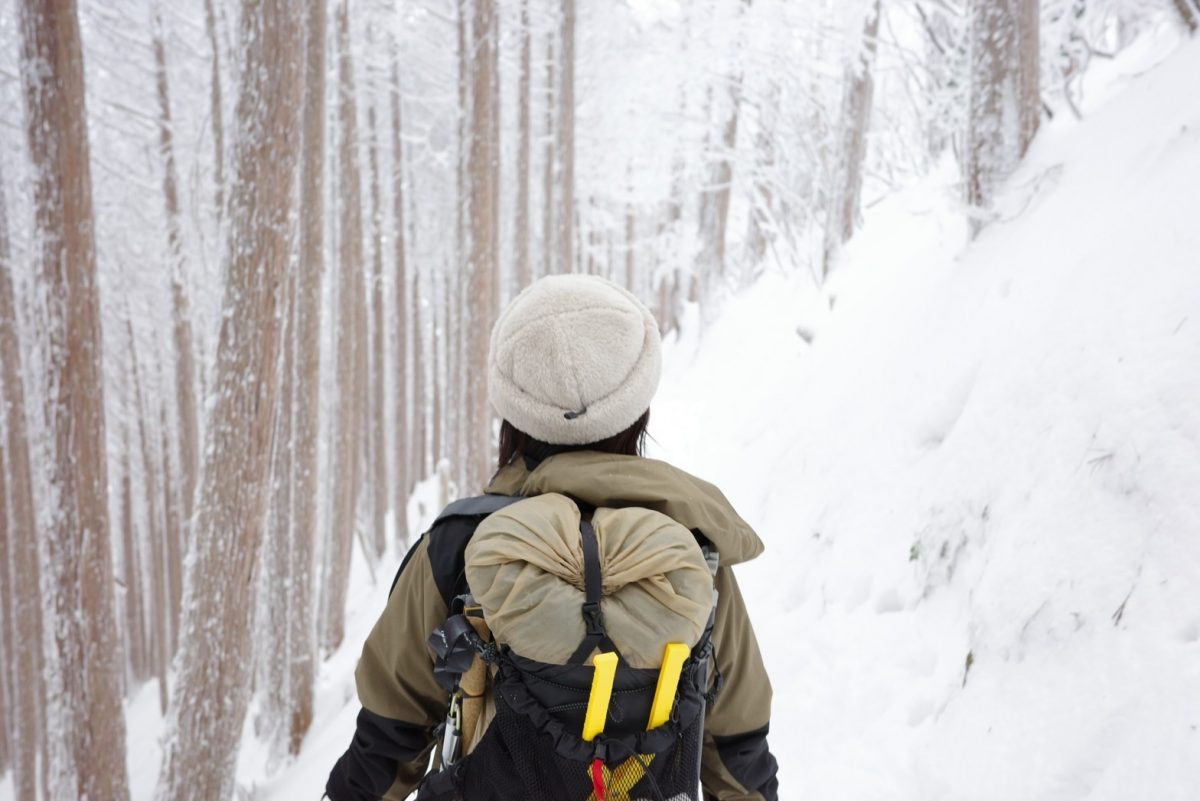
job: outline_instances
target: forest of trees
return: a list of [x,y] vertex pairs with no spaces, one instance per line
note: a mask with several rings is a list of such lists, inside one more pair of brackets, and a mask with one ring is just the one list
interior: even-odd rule
[[1080,78],[1092,58],[1108,58],[1154,24],[1200,29],[1200,0],[627,0],[303,0],[119,0],[0,0],[0,704],[0,775],[10,770],[17,798],[128,799],[123,701],[152,681],[168,725],[158,799],[232,798],[236,757],[253,698],[254,730],[279,759],[297,753],[311,721],[319,663],[342,644],[350,565],[356,553],[372,565],[410,542],[409,501],[418,482],[435,481],[442,500],[475,492],[491,472],[496,426],[484,390],[488,337],[500,306],[540,274],[599,273],[628,287],[656,311],[664,334],[702,318],[763,270],[801,270],[821,284],[837,269],[841,249],[875,199],[936,174],[957,197],[973,235],[996,219],[999,193],[1047,118],[1079,112]]

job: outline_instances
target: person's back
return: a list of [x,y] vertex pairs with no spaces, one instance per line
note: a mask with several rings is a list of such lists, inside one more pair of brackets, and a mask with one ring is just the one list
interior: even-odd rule
[[[421,798],[509,799],[562,798],[576,791],[543,786],[549,751],[594,765],[594,786],[582,783],[579,798],[663,797],[657,782],[668,759],[650,771],[657,748],[670,748],[693,719],[703,728],[700,776],[706,798],[774,800],[777,796],[776,763],[765,744],[770,712],[770,686],[731,566],[759,555],[762,543],[716,488],[668,464],[639,456],[661,364],[659,333],[651,315],[630,293],[600,278],[557,275],[537,282],[510,304],[493,331],[488,383],[492,404],[502,417],[500,467],[482,497],[453,503],[407,555],[383,614],[366,642],[356,676],[362,709],[353,743],[331,772],[326,792],[333,801],[406,797],[424,778],[432,749],[440,741],[439,765],[451,768],[426,780]],[[595,703],[550,702],[534,693],[521,714],[541,724],[504,740],[501,725],[485,717],[481,750],[466,757],[440,736],[462,721],[459,676],[424,643],[477,596],[481,614],[501,628],[489,651],[471,631],[462,635],[492,662],[492,678],[518,694],[524,685],[551,686],[543,671],[594,671],[599,677],[602,654],[630,674],[661,669],[649,657],[668,639],[691,651],[682,673],[706,678],[690,693],[684,680],[666,704],[671,720],[648,724],[630,686],[612,712],[601,706],[598,735],[579,730],[579,720]],[[540,572],[522,563],[505,578],[489,568],[507,532],[520,551],[541,532],[551,546]],[[592,617],[545,608],[560,625],[526,616],[530,586],[548,587],[569,584],[557,596],[590,600]],[[716,588],[715,616],[699,582],[700,549],[721,566],[703,579]],[[633,737],[631,724],[616,719],[635,706],[640,729],[663,728]],[[644,752],[619,754],[621,731]],[[605,785],[626,774],[629,766],[637,775],[623,784]],[[690,787],[671,798],[699,798]],[[609,632],[603,625],[605,609],[613,621]],[[584,577],[590,558],[598,573]],[[510,734],[527,730],[505,723]],[[523,496],[544,500],[513,503]]]

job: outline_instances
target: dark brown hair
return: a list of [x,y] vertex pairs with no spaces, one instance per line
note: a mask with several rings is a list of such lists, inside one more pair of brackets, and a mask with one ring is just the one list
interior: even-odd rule
[[648,408],[631,426],[616,434],[598,442],[576,445],[558,445],[543,442],[520,430],[506,420],[501,423],[498,467],[503,468],[519,454],[535,464],[558,453],[582,450],[637,456],[642,456],[650,414]]

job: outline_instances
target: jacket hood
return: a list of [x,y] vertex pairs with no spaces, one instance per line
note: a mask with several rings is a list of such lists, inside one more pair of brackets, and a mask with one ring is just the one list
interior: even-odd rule
[[574,451],[547,457],[531,471],[520,457],[499,470],[485,489],[486,493],[530,496],[559,493],[594,507],[619,508],[633,506],[654,510],[703,535],[720,552],[721,564],[732,565],[748,561],[762,553],[764,546],[757,534],[737,513],[721,491],[711,484],[665,462],[641,457],[586,451]]

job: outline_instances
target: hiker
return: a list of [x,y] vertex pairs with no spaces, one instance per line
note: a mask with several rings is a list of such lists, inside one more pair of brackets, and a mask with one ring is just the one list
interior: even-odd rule
[[[563,782],[582,782],[579,799],[696,799],[697,769],[705,800],[777,801],[777,765],[767,746],[771,690],[756,639],[731,566],[758,556],[763,544],[717,488],[664,462],[641,457],[651,403],[661,373],[661,338],[653,315],[630,292],[598,276],[562,275],[539,279],[510,303],[493,328],[487,378],[490,402],[501,418],[499,467],[482,495],[452,503],[405,557],[383,613],[366,640],[355,676],[361,708],[353,741],[330,773],[325,793],[333,801],[405,798],[421,784],[421,798],[574,801]],[[497,687],[484,718],[463,726],[464,705],[481,699],[461,688],[472,663]],[[684,749],[693,742],[691,786],[670,791],[671,769],[687,764],[688,754],[665,755],[661,749]],[[654,680],[669,673],[663,644],[679,640],[668,698]],[[469,757],[447,766],[464,747],[457,736],[472,727],[482,732]],[[596,690],[602,667],[616,671],[616,689]],[[425,778],[433,752],[443,771]],[[576,691],[578,703],[547,699]],[[588,765],[575,770],[575,756]]]

